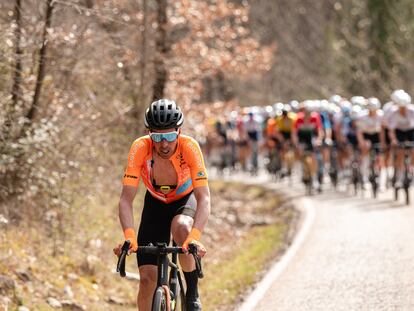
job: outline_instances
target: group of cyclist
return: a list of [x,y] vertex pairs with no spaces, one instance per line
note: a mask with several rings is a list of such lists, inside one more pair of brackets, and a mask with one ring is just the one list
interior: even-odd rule
[[[310,160],[310,173],[304,174],[303,180],[306,184],[312,178],[319,191],[323,182],[325,173],[331,171],[333,161],[337,175],[346,174],[348,167],[354,158],[360,167],[362,186],[369,178],[370,154],[374,151],[374,167],[380,181],[389,180],[396,187],[402,187],[404,173],[404,150],[398,147],[405,143],[414,143],[414,107],[411,103],[411,95],[400,89],[391,93],[390,100],[382,105],[376,97],[353,96],[349,100],[338,95],[334,95],[326,100],[306,100],[302,102],[294,101],[263,107],[247,107],[231,112],[226,119],[216,120],[215,127],[217,137],[221,138],[221,143],[216,150],[221,150],[220,159],[216,164],[220,169],[237,167],[238,163],[242,169],[248,169],[253,173],[257,172],[259,161],[259,149],[263,153],[263,159],[270,173],[277,171],[283,176],[291,174],[293,153],[295,159],[304,159],[305,153]],[[414,152],[411,151],[411,157],[414,164]],[[211,153],[207,146],[207,159]],[[274,161],[275,156],[280,161]]]
[[[173,240],[181,249],[180,262],[186,283],[186,293],[183,305],[187,311],[202,311],[198,290],[197,258],[205,256],[206,250],[200,240],[210,213],[210,194],[204,156],[210,160],[214,146],[221,151],[219,165],[221,169],[228,167],[234,170],[238,165],[254,174],[258,173],[260,153],[267,149],[267,166],[270,172],[284,172],[280,175],[290,175],[295,159],[301,159],[304,168],[302,178],[305,184],[312,185],[314,179],[320,191],[326,167],[335,169],[337,174],[345,172],[351,161],[357,164],[357,170],[363,172],[362,176],[367,177],[366,155],[370,155],[370,167],[379,173],[390,167],[394,168],[392,183],[400,188],[407,178],[407,157],[411,171],[414,161],[414,107],[409,94],[403,90],[395,90],[390,97],[390,101],[382,105],[378,99],[355,96],[348,100],[336,94],[328,100],[306,100],[302,102],[293,101],[264,107],[249,107],[232,111],[228,116],[213,123],[212,131],[206,131],[206,139],[194,139],[181,133],[181,128],[184,121],[184,114],[174,101],[166,99],[155,100],[145,112],[144,121],[148,134],[138,138],[132,143],[129,153],[119,205],[119,216],[128,252],[137,252],[137,262],[141,279],[137,300],[138,310],[170,310],[170,291],[166,284],[157,284],[157,275],[164,272],[157,255],[144,253],[142,247],[150,244],[167,246]],[[133,202],[141,179],[147,190],[144,198],[141,219],[137,235],[133,212]],[[123,248],[120,243],[113,250],[119,257]],[[194,259],[188,255],[189,247],[194,249]]]

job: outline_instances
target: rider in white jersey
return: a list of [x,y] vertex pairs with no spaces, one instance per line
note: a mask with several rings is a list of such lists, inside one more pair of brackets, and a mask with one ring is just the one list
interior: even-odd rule
[[[393,100],[398,108],[392,112],[389,118],[388,123],[390,134],[391,143],[395,146],[399,143],[409,142],[414,144],[414,108],[411,104],[411,96],[403,90],[393,92],[394,98]],[[402,186],[403,178],[403,164],[404,150],[398,148],[396,160],[394,164],[394,168],[396,171],[396,186],[397,188]],[[414,149],[412,149],[411,156],[411,162],[414,163]]]
[[370,150],[375,150],[378,155],[376,158],[375,166],[379,169],[381,168],[382,158],[382,154],[379,153],[380,149],[379,145],[384,145],[384,134],[382,130],[382,125],[383,113],[380,109],[380,101],[376,98],[368,98],[366,106],[367,110],[357,119],[357,133],[358,143],[364,157],[363,174],[365,177],[367,172],[369,162],[366,156]]

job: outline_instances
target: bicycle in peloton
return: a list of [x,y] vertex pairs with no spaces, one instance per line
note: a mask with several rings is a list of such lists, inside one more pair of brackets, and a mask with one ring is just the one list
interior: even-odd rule
[[304,183],[306,190],[307,195],[312,195],[314,185],[314,181],[313,181],[315,173],[314,171],[313,164],[313,152],[312,148],[308,144],[300,143],[299,146],[302,151],[301,161],[302,165],[302,182]]
[[403,142],[405,143],[401,143],[396,147],[398,148],[402,148],[404,151],[404,170],[403,177],[402,188],[398,187],[396,183],[394,181],[394,194],[395,200],[398,200],[398,194],[400,189],[403,189],[405,194],[405,201],[406,205],[410,205],[410,194],[409,192],[411,184],[413,180],[414,175],[413,170],[411,163],[411,152],[414,146],[414,144],[409,142]]
[[[139,246],[138,248],[138,252],[153,254],[158,257],[158,261],[157,265],[158,269],[156,289],[153,296],[152,307],[152,311],[186,311],[185,295],[183,283],[177,262],[177,254],[183,254],[184,250],[180,247],[174,246],[169,246],[165,243],[157,243],[157,245]],[[130,241],[125,241],[122,247],[121,253],[118,259],[117,270],[123,278],[126,276],[125,267],[126,256],[130,246]],[[189,253],[193,255],[195,261],[197,274],[199,278],[203,278],[203,274],[200,257],[197,254],[197,247],[193,244],[189,244]],[[172,259],[171,261],[167,255],[172,254]],[[168,271],[170,267],[169,274]]]
[[363,184],[363,180],[361,172],[360,156],[360,152],[357,148],[353,150],[351,158],[350,167],[350,173],[351,171],[350,178],[350,184],[352,184],[353,185],[354,195],[358,195],[358,190],[362,191],[364,187]]
[[378,162],[378,157],[381,152],[382,148],[382,144],[373,144],[370,149],[369,156],[369,174],[368,179],[371,185],[372,194],[375,199],[377,196],[379,186],[380,170],[380,169],[377,162]]
[[281,172],[282,168],[282,164],[281,151],[280,143],[277,143],[276,146],[272,147],[269,152],[269,158],[268,160],[267,169],[270,175],[276,179],[276,180],[282,177]]
[[329,146],[329,169],[328,174],[330,178],[333,188],[336,189],[338,184],[338,173],[339,169],[338,160],[338,152],[336,144],[332,144],[330,145]]

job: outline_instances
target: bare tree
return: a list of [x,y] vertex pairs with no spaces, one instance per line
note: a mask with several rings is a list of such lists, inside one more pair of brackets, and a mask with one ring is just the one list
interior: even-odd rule
[[168,53],[170,49],[167,39],[167,0],[157,0],[157,22],[156,45],[155,58],[154,62],[155,70],[155,80],[153,86],[153,101],[164,97],[164,94],[167,81],[168,74],[167,69],[165,62],[168,56]]
[[43,80],[45,75],[46,59],[47,50],[48,42],[48,28],[50,28],[52,20],[52,13],[54,6],[54,0],[47,0],[46,4],[45,17],[45,21],[43,30],[42,41],[42,45],[40,51],[39,50],[38,70],[35,89],[31,106],[26,116],[30,123],[34,119],[38,110],[40,94],[41,94]]

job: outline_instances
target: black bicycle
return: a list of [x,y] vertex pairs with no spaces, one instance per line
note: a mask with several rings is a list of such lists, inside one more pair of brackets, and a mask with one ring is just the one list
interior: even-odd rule
[[370,173],[369,174],[368,179],[371,184],[372,193],[374,198],[378,197],[377,196],[379,186],[379,182],[380,172],[377,163],[377,158],[378,156],[381,152],[382,148],[381,144],[373,144],[371,147],[369,154],[369,169]]
[[[410,192],[409,194],[410,186],[411,185],[414,175],[413,170],[411,164],[411,151],[413,147],[414,149],[414,144],[409,142],[399,143],[398,148],[404,149],[404,173],[402,185],[402,189],[404,189],[405,195],[406,201],[405,199],[406,205],[410,205]],[[399,187],[398,186],[396,182],[394,182],[394,192],[395,200],[398,200],[398,193],[401,188]]]
[[[158,257],[158,263],[157,286],[153,296],[152,311],[185,311],[186,309],[185,293],[182,279],[177,262],[177,254],[184,254],[182,247],[173,246],[169,246],[165,243],[157,243],[157,245],[141,246],[138,248],[138,252],[153,254]],[[130,241],[125,241],[122,247],[122,250],[117,263],[117,272],[119,272],[122,278],[126,276],[125,267],[126,258],[130,245]],[[189,253],[193,255],[195,261],[197,274],[199,278],[203,278],[203,274],[200,257],[197,254],[197,247],[193,244],[189,244]],[[167,255],[172,254],[172,259],[171,261]],[[169,274],[168,271],[170,267]]]
[[338,172],[339,168],[338,161],[338,156],[337,145],[333,144],[329,146],[330,148],[329,162],[330,161],[329,169],[328,173],[333,187],[335,189],[337,188],[338,180]]
[[357,195],[359,189],[363,190],[363,180],[361,172],[360,163],[360,153],[359,149],[354,149],[353,152],[351,161],[350,165],[351,173],[350,175],[351,183],[353,186],[354,191],[354,195]]

